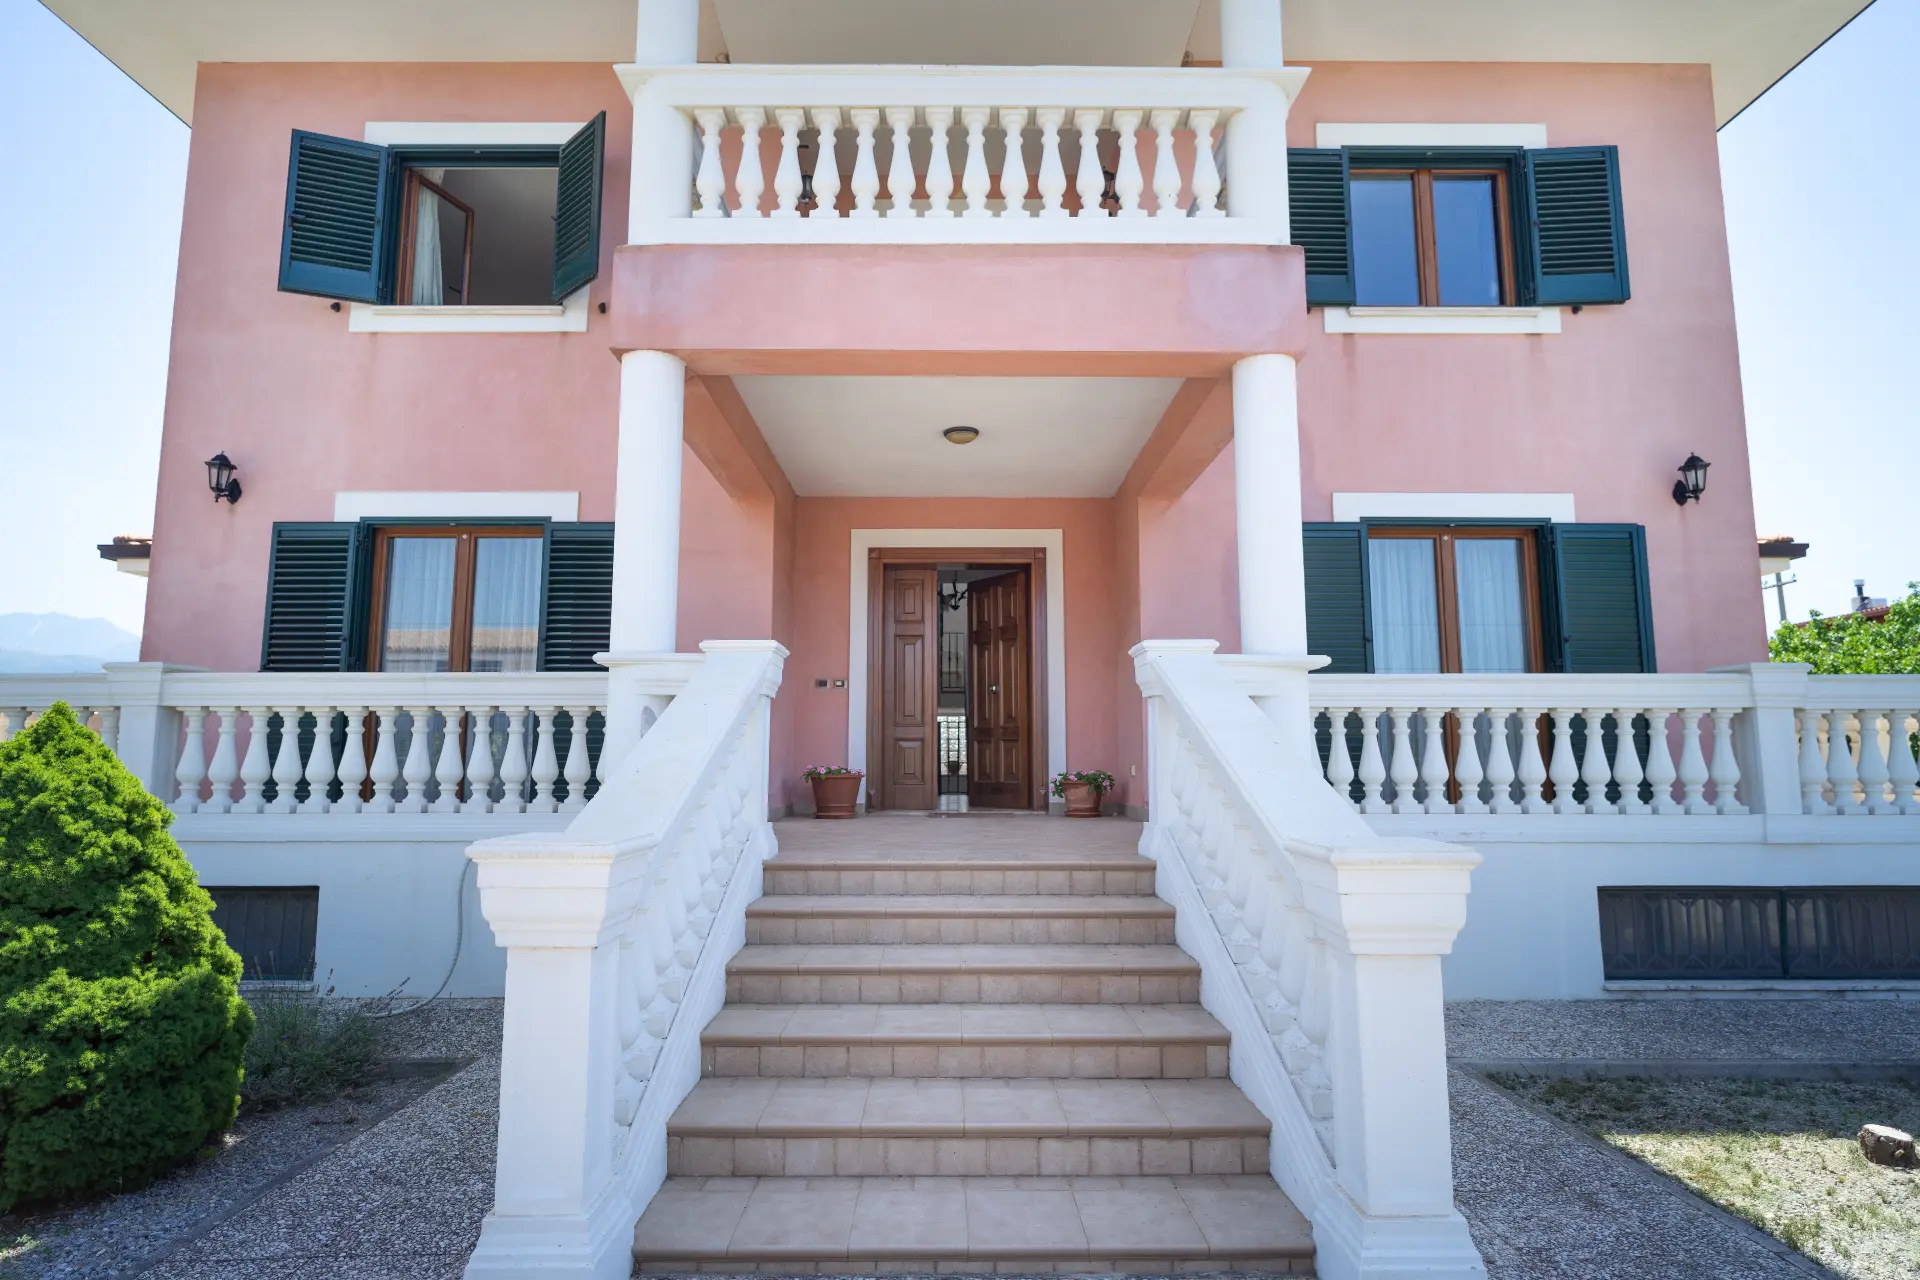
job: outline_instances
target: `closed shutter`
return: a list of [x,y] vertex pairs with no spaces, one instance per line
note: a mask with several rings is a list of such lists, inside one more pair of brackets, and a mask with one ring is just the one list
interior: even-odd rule
[[285,291],[371,303],[389,301],[387,226],[396,185],[388,148],[295,129],[292,134],[278,289]]
[[1331,661],[1322,671],[1341,674],[1366,673],[1371,669],[1370,639],[1365,568],[1365,542],[1360,524],[1308,523],[1303,525],[1303,541],[1308,653],[1330,657]]
[[1630,296],[1617,153],[1613,146],[1529,150],[1525,154],[1532,302],[1539,305],[1624,303]]
[[547,537],[546,595],[543,607],[540,668],[547,671],[601,671],[593,655],[609,650],[614,550],[612,523],[565,523],[550,525]]
[[363,611],[359,597],[363,588],[366,534],[356,523],[276,523],[273,527],[261,665],[263,671],[345,671],[359,668]]
[[561,147],[558,165],[552,298],[556,304],[597,276],[600,245],[602,182],[606,113],[601,112]]
[[1571,673],[1653,673],[1656,668],[1643,527],[1637,525],[1557,524],[1549,527],[1544,538],[1550,555],[1547,646],[1554,670]]
[[1355,299],[1351,257],[1347,159],[1344,150],[1296,148],[1288,151],[1288,166],[1291,242],[1304,250],[1306,274],[1306,299],[1309,306],[1351,305]]

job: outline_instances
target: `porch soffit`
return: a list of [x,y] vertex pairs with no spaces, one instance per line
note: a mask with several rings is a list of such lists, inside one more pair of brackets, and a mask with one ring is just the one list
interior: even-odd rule
[[[327,0],[169,0],[41,0],[52,11],[180,118],[191,123],[198,62],[627,62],[634,56],[636,0],[406,0]],[[1867,6],[1868,0],[1284,0],[1286,54],[1290,61],[1597,62],[1711,64],[1718,121],[1723,124]],[[702,0],[701,60],[847,63],[1177,66],[1185,55],[1206,62],[1220,58],[1216,0]]]
[[[1113,495],[1182,384],[1175,378],[737,376],[731,380],[798,497],[1030,497],[1103,498]],[[949,443],[941,433],[955,424],[977,427],[980,437],[965,446]]]

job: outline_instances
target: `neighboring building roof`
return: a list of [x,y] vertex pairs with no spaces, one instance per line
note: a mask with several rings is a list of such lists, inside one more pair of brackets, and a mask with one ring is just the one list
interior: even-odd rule
[[[1713,68],[1716,122],[1724,124],[1866,7],[1870,0],[1285,0],[1285,41],[1289,61],[1590,62],[1709,64]],[[350,62],[556,61],[621,63],[634,56],[635,0],[404,0],[404,22],[388,0],[41,0],[177,116],[191,124],[196,67],[199,62],[343,61]],[[701,59],[753,62],[1064,64],[1172,66],[1220,58],[1215,0],[1058,0],[1043,6],[1023,0],[951,0],[939,5],[905,5],[893,0],[701,0]]]
[[1786,573],[1792,562],[1805,557],[1809,549],[1809,544],[1797,542],[1788,534],[1758,538],[1759,569],[1763,578],[1767,576]]
[[97,545],[101,558],[114,563],[117,570],[143,577],[147,576],[152,546],[152,538],[130,535],[115,535],[110,543]]

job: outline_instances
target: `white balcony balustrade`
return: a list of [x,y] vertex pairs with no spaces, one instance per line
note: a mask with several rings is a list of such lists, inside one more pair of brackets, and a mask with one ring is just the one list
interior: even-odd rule
[[[690,187],[685,205],[635,198],[630,243],[1287,243],[1284,144],[1242,180],[1248,197],[1228,199],[1221,144],[1237,115],[1254,111],[1281,123],[1304,70],[903,68],[854,69],[733,66],[655,69],[620,67],[642,122],[650,112],[673,112],[691,123],[696,141],[691,169],[679,174],[676,159],[637,158],[635,174]],[[637,128],[637,137],[671,137],[675,131]]]

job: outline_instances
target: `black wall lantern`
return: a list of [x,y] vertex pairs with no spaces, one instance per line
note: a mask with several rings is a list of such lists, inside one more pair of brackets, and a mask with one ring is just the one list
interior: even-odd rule
[[218,452],[206,462],[208,483],[217,503],[224,498],[227,502],[237,504],[241,496],[241,485],[234,475],[237,469],[224,452]]
[[1684,505],[1689,501],[1698,501],[1704,492],[1706,484],[1706,474],[1710,464],[1691,452],[1685,462],[1678,468],[1681,478],[1674,483],[1672,495],[1677,504]]

